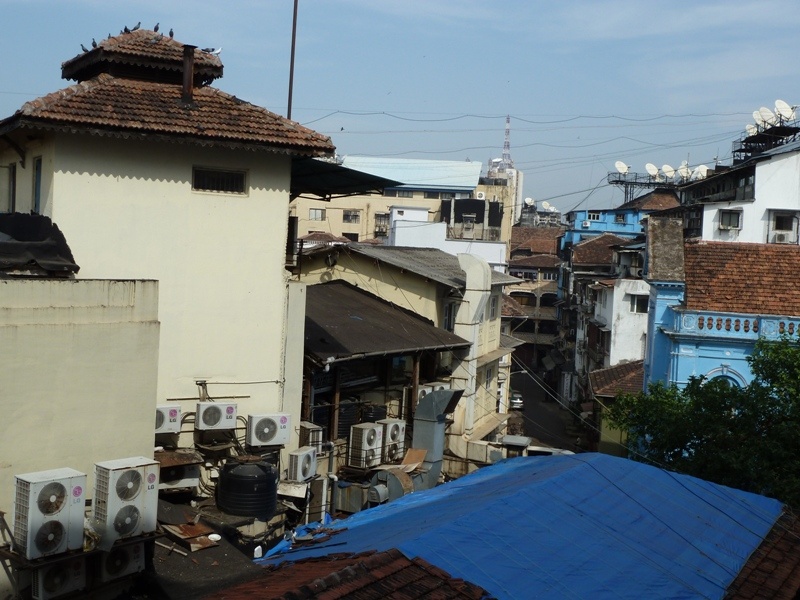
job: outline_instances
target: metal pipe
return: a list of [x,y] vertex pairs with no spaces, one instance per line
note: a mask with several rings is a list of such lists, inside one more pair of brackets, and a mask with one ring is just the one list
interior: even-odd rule
[[194,52],[196,46],[186,44],[183,47],[183,76],[182,99],[183,103],[190,103],[193,99],[193,86],[194,64]]
[[297,15],[298,9],[298,0],[294,0],[291,47],[288,98],[287,118],[291,120],[292,108],[293,79],[295,58],[296,36]]

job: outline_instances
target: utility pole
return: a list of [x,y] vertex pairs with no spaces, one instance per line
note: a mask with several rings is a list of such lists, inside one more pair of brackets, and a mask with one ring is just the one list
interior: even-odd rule
[[293,76],[294,72],[295,51],[296,41],[297,11],[298,12],[298,0],[294,0],[291,47],[290,70],[289,81],[287,119],[291,119],[292,109]]

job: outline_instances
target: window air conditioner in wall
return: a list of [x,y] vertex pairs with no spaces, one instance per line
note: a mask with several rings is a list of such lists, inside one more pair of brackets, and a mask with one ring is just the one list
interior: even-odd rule
[[86,475],[70,468],[63,468],[30,473],[15,476],[14,525],[13,537],[16,550],[30,560],[44,556],[53,555],[82,548],[83,544],[84,514]]
[[95,482],[92,509],[92,516],[105,526],[104,541],[136,536],[156,530],[157,522],[159,462],[143,457],[132,457],[95,463]]
[[181,425],[181,409],[180,405],[174,404],[168,405],[160,405],[156,407],[155,428],[155,433],[179,433]]
[[380,465],[382,454],[382,440],[383,426],[375,423],[364,423],[351,426],[350,443],[348,461],[349,466],[362,469],[374,467]]
[[291,434],[291,416],[287,413],[274,413],[276,414],[249,415],[247,428],[246,443],[249,446],[274,446],[285,445],[289,443]]
[[295,482],[303,482],[307,481],[315,476],[317,472],[317,456],[315,447],[305,446],[289,453],[288,480]]
[[196,404],[195,428],[198,430],[210,430],[235,429],[237,421],[237,404],[233,403],[202,402]]
[[591,222],[587,220],[582,222],[582,228],[588,228],[591,226]]

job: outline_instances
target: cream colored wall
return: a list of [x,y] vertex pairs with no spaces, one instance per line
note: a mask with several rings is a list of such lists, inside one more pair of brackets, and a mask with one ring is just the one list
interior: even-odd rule
[[152,456],[159,346],[158,283],[153,281],[18,279],[2,279],[0,284],[0,347],[3,367],[0,371],[0,413],[4,425],[0,439],[0,510],[12,510],[15,474],[65,467],[71,467],[87,474],[89,497],[93,488],[94,462],[131,456]]
[[[239,400],[239,414],[276,412],[285,409],[282,396],[284,333],[287,291],[284,265],[290,158],[271,154],[77,136],[59,136],[55,143],[51,200],[44,210],[62,230],[81,269],[78,277],[101,278],[119,277],[157,279],[160,283],[161,348],[159,365],[158,402],[199,395],[195,380],[207,380],[210,396],[249,396]],[[191,190],[192,166],[247,170],[248,193],[242,195],[196,192]]]
[[412,273],[402,273],[400,269],[353,254],[349,254],[344,250],[340,250],[336,266],[328,267],[321,256],[302,258],[300,280],[310,285],[340,279],[356,285],[362,289],[396,305],[412,311],[440,326],[443,318],[439,285]]
[[[304,198],[297,198],[291,202],[291,214],[298,217],[298,236],[302,236],[314,231],[321,231],[338,235],[345,233],[358,233],[359,240],[375,238],[375,213],[388,213],[391,206],[407,206],[428,208],[429,220],[439,221],[441,200],[425,199],[423,192],[414,192],[413,198],[389,197],[377,195],[362,195],[334,199],[329,202]],[[360,222],[356,224],[343,222],[344,210],[361,210]],[[308,218],[311,207],[325,209],[326,221],[313,221]]]

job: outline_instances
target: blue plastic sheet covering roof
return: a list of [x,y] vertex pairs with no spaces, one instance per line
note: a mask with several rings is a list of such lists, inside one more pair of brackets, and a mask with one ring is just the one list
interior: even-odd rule
[[479,585],[500,599],[631,598],[720,598],[781,514],[781,502],[616,457],[591,453],[550,457],[525,457],[506,460],[431,490],[416,493],[327,525],[328,539],[260,560],[265,564],[332,554],[398,548],[408,557],[421,557],[455,576]]

